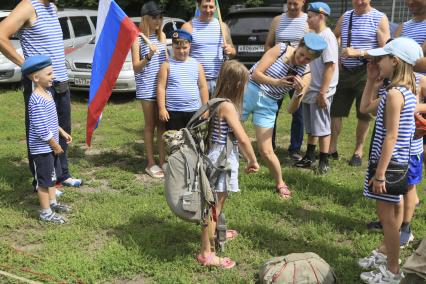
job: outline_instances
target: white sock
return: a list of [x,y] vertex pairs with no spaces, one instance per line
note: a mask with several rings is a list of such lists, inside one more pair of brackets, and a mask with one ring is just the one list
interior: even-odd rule
[[52,213],[52,212],[51,208],[42,208],[40,211],[40,215],[51,215]]

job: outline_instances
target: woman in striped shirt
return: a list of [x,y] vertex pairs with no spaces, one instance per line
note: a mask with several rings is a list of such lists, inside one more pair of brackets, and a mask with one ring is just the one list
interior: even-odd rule
[[[399,266],[400,235],[399,231],[403,215],[403,211],[400,205],[401,195],[392,195],[387,192],[385,174],[390,162],[409,163],[413,136],[415,128],[414,119],[414,112],[416,105],[416,83],[413,71],[413,67],[416,61],[424,55],[418,44],[409,38],[399,38],[387,43],[386,47],[367,51],[370,56],[379,56],[374,62],[368,64],[368,76],[360,107],[365,113],[377,113],[375,132],[372,142],[369,163],[377,162],[374,177],[367,173],[364,185],[364,196],[376,200],[377,213],[383,226],[384,238],[384,245],[374,251],[368,256],[358,261],[359,265],[365,269],[378,269],[368,272],[361,273],[361,279],[367,283],[398,283],[404,278]],[[387,93],[374,99],[373,94],[378,92],[378,84],[383,78],[390,79],[390,84],[387,88]]]
[[[162,137],[164,130],[164,124],[158,120],[158,111],[156,99],[157,75],[161,64],[167,60],[166,49],[166,35],[161,31],[162,21],[162,12],[155,2],[151,1],[143,5],[141,12],[142,19],[140,28],[143,34],[135,40],[132,46],[132,59],[136,85],[136,98],[141,100],[145,123],[144,132],[144,139],[147,164],[145,171],[153,178],[160,178],[165,175],[160,167],[164,163],[165,159],[164,147]],[[157,127],[157,140],[160,166],[157,165],[154,158],[154,132]],[[144,39],[148,38],[149,42]]]
[[256,128],[256,135],[259,151],[266,163],[275,180],[276,190],[279,194],[281,198],[289,198],[292,194],[283,180],[280,162],[274,152],[272,145],[272,137],[275,119],[278,108],[278,102],[290,89],[296,89],[296,95],[302,95],[309,84],[310,76],[304,76],[307,64],[320,55],[327,45],[323,38],[313,33],[308,33],[303,38],[296,49],[284,43],[278,44],[274,47],[266,52],[259,62],[254,65],[250,71],[251,75],[247,89],[244,95],[244,99],[242,116],[242,120],[247,120],[249,114],[253,114],[252,121]]

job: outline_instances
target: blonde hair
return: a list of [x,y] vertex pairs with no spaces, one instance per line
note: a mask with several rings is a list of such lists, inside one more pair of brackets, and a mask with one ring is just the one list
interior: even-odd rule
[[249,73],[247,69],[244,65],[239,62],[235,60],[230,60],[223,63],[218,75],[216,88],[213,97],[227,98],[234,104],[239,112],[241,112],[244,91],[249,78]]
[[[150,36],[149,24],[148,20],[149,21],[151,16],[147,15],[143,15],[141,19],[140,29],[142,33],[148,37]],[[155,31],[157,38],[160,42],[164,42],[166,39],[163,35],[161,27],[162,25],[161,23],[160,28],[159,28]],[[163,19],[161,22],[162,23]]]
[[394,69],[393,73],[390,78],[390,83],[386,90],[388,90],[394,87],[399,86],[404,86],[409,89],[414,93],[416,93],[417,88],[416,87],[416,79],[414,73],[413,67],[412,65],[405,62],[399,58],[395,56],[389,56],[395,59],[397,63]]

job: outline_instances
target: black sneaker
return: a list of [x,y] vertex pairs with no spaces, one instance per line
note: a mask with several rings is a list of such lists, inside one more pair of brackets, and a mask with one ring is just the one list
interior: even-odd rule
[[351,166],[356,167],[357,167],[361,166],[362,162],[362,161],[361,157],[357,154],[353,154],[352,158],[351,159],[348,164]]
[[329,158],[331,158],[335,160],[338,160],[339,159],[339,155],[337,151],[336,151],[332,153],[329,153]]
[[315,173],[316,171],[316,174],[320,175],[324,175],[328,172],[330,168],[327,162],[323,161],[320,160],[319,163],[318,168],[317,166]]
[[380,221],[373,221],[367,224],[367,229],[370,231],[374,231],[381,232],[383,229],[382,225]]
[[294,164],[295,167],[306,168],[310,168],[314,162],[313,160],[312,162],[312,160],[305,156],[304,158],[299,161]]
[[302,160],[302,157],[299,150],[289,150],[288,153],[289,157],[294,161],[298,162],[298,161]]

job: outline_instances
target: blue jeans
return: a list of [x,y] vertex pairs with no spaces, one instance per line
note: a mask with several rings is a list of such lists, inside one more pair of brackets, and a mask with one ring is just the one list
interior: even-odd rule
[[[304,134],[303,113],[301,104],[298,109],[292,114],[291,131],[290,144],[287,151],[300,151],[303,141]],[[275,121],[272,139],[273,150],[276,148],[276,127],[278,116],[279,111],[282,105],[283,99],[278,101],[278,109]],[[294,89],[289,92],[290,97],[293,97]]]
[[[69,134],[71,134],[71,112],[70,93],[69,89],[65,92],[60,94],[55,92],[54,88],[50,88],[49,90],[52,94],[54,99],[57,111],[58,117],[59,126],[65,131]],[[25,125],[26,129],[27,151],[29,162],[29,167],[33,177],[35,176],[34,165],[33,161],[30,154],[28,145],[29,125],[29,118],[28,107],[29,99],[31,95],[32,91],[32,82],[27,77],[23,76],[23,81],[22,81],[24,89],[23,93],[24,97],[25,107]],[[67,155],[67,151],[68,145],[64,139],[60,135],[59,143],[62,148],[64,152],[60,156],[59,154],[59,159],[62,171],[62,175],[57,177],[57,181],[61,182],[71,177],[68,166]],[[37,183],[34,178],[32,183],[35,188]]]

